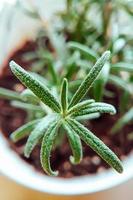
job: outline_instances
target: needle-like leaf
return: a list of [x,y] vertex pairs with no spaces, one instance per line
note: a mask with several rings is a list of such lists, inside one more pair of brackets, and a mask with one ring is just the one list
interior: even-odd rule
[[108,63],[106,63],[102,69],[100,73],[98,78],[96,79],[94,84],[93,87],[94,97],[96,101],[101,101],[103,97],[104,91],[105,86],[108,80],[110,73],[109,75],[110,71],[110,64]]
[[27,102],[35,103],[35,104],[41,100],[35,95],[34,94],[30,89],[26,89],[24,90],[23,90],[21,94],[22,98],[26,99]]
[[42,166],[45,172],[50,175],[55,176],[59,175],[58,174],[58,171],[54,171],[51,169],[50,162],[50,156],[53,144],[53,142],[54,142],[57,135],[57,129],[59,125],[59,121],[55,120],[57,121],[55,121],[50,125],[45,134],[43,138],[41,149],[40,157]]
[[110,52],[108,51],[106,51],[97,61],[96,63],[92,68],[89,73],[85,78],[74,95],[70,103],[69,108],[70,108],[79,102],[86,94],[92,85],[102,69],[104,65],[109,58],[110,56]]
[[10,64],[11,69],[15,76],[27,87],[39,98],[42,102],[48,106],[53,110],[56,112],[60,112],[60,105],[54,96],[50,93],[49,89],[45,86],[33,76],[27,72],[17,64],[13,61],[11,61]]
[[74,41],[70,41],[72,42],[68,42],[68,47],[76,50],[79,50],[86,58],[91,59],[95,61],[96,60],[98,56],[96,52],[88,47],[88,46],[82,44]]
[[118,87],[123,89],[124,90],[129,92],[128,85],[128,83],[126,81],[119,77],[114,75],[110,75],[108,81],[113,84],[117,85]]
[[22,101],[25,100],[24,98],[20,96],[20,94],[11,90],[3,88],[0,87],[0,98],[8,99],[9,100],[13,100],[11,99],[16,100]]
[[26,136],[27,136],[27,134],[31,133],[29,132],[33,130],[37,123],[39,123],[41,119],[36,119],[38,120],[34,120],[27,123],[22,126],[12,133],[10,137],[11,138],[13,142],[17,142],[18,141]]
[[39,106],[27,103],[19,102],[21,101],[12,101],[11,104],[13,106],[21,109],[33,111],[38,112],[45,113],[43,109]]
[[93,113],[85,115],[77,116],[75,119],[79,121],[83,121],[88,120],[96,119],[100,117],[100,113],[96,112],[97,113]]
[[42,83],[42,84],[47,86],[48,88],[52,86],[51,85],[49,81],[42,76],[37,73],[29,71],[27,72],[33,76]]
[[118,158],[104,143],[89,130],[86,128],[81,124],[75,120],[73,119],[68,119],[67,122],[68,122],[70,127],[80,136],[82,140],[92,148],[96,153],[112,167],[118,172],[121,173],[123,172],[123,168],[121,162]]
[[51,74],[53,81],[53,82],[55,85],[58,84],[58,76],[55,70],[55,66],[54,68],[53,63],[51,64],[50,62],[49,66],[49,70]]
[[67,79],[64,78],[63,83],[62,81],[61,95],[61,101],[62,111],[65,115],[67,109],[68,103],[68,84]]
[[55,119],[56,116],[52,115],[54,116],[50,115],[48,115],[42,119],[36,126],[35,128],[31,133],[27,141],[24,151],[24,155],[28,158],[30,155],[32,151],[39,141],[43,136],[45,133],[45,132],[49,126]]
[[95,100],[91,99],[87,100],[86,100],[79,103],[74,106],[69,110],[68,109],[68,113],[69,115],[78,111],[81,110],[88,108],[89,105],[95,102]]
[[116,114],[116,110],[115,110],[114,106],[110,105],[111,104],[101,103],[93,103],[89,105],[87,106],[89,107],[85,107],[87,108],[81,110],[81,109],[76,111],[76,112],[73,113],[73,116],[78,116],[87,115],[93,113],[98,113],[96,112],[103,113]]
[[124,114],[125,115],[121,117],[115,124],[112,128],[111,133],[114,134],[118,132],[120,130],[128,123],[132,121],[133,121],[133,108],[131,108],[128,112]]
[[117,71],[123,71],[132,72],[133,74],[133,64],[129,63],[119,62],[120,63],[112,64],[111,69]]
[[77,135],[77,133],[73,130],[71,128],[67,122],[65,122],[63,123],[65,130],[66,128],[66,133],[68,137],[69,141],[73,154],[73,156],[70,156],[70,160],[72,164],[76,164],[80,163],[80,162],[82,159],[83,154],[82,150],[82,146],[81,141],[79,135]]

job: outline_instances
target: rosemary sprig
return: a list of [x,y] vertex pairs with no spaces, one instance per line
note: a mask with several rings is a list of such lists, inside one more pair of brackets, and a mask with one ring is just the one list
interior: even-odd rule
[[12,72],[16,75],[19,80],[35,94],[43,103],[47,105],[52,109],[55,111],[59,112],[60,110],[60,105],[56,99],[50,92],[48,88],[32,75],[27,72],[13,61],[12,60],[10,64]]
[[108,51],[106,51],[97,61],[96,63],[92,68],[89,73],[83,81],[73,97],[70,103],[69,108],[73,106],[73,105],[78,103],[86,94],[92,85],[102,69],[104,65],[108,60],[110,56],[110,52]]
[[73,154],[74,155],[70,157],[70,161],[74,164],[79,163],[82,159],[82,148],[81,139],[85,142],[95,151],[111,166],[120,173],[123,171],[122,165],[120,161],[114,153],[98,138],[80,123],[77,121],[78,117],[80,121],[84,115],[84,120],[89,119],[89,115],[93,115],[97,117],[100,113],[108,113],[115,114],[115,109],[112,105],[104,103],[96,102],[93,99],[85,100],[79,103],[80,100],[85,96],[88,91],[90,87],[95,81],[105,63],[109,59],[110,52],[105,52],[92,68],[88,74],[79,86],[79,87],[69,103],[68,101],[69,97],[68,88],[68,84],[67,79],[63,78],[62,85],[60,94],[60,98],[55,98],[51,91],[34,76],[29,73],[14,62],[12,61],[10,64],[11,69],[14,74],[28,89],[32,91],[38,101],[37,106],[41,106],[40,101],[44,104],[50,108],[51,112],[44,117],[21,127],[13,133],[12,133],[11,137],[13,141],[17,141],[22,138],[26,136],[26,132],[32,131],[28,138],[25,148],[24,153],[26,157],[29,157],[34,147],[41,141],[41,149],[40,158],[42,166],[45,172],[50,175],[56,176],[59,172],[51,170],[50,159],[51,151],[55,140],[58,134],[58,129],[62,126],[66,132]]

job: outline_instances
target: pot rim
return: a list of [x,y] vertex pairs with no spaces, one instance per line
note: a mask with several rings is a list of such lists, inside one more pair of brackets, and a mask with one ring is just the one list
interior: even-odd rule
[[[13,180],[19,184],[31,189],[44,193],[56,195],[64,195],[68,196],[73,195],[81,195],[90,194],[106,190],[119,185],[125,182],[131,178],[133,177],[133,172],[132,168],[133,162],[133,155],[131,155],[123,162],[124,170],[123,174],[118,174],[114,171],[110,169],[110,170],[101,173],[96,175],[89,175],[67,179],[60,178],[54,177],[49,177],[45,175],[43,175],[39,172],[35,171],[32,166],[31,166],[24,161],[10,148],[8,143],[1,134],[0,137],[0,172],[4,175]],[[84,182],[84,187],[83,185]]]

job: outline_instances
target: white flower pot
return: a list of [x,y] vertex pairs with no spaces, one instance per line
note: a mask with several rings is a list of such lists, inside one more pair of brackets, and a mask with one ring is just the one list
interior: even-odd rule
[[[104,200],[125,199],[125,198],[129,200],[133,198],[132,186],[133,182],[131,181],[129,182],[127,181],[133,177],[133,155],[129,156],[123,163],[124,170],[123,174],[118,174],[111,169],[99,174],[88,176],[84,176],[77,178],[68,179],[48,177],[34,170],[32,166],[29,165],[25,162],[10,148],[8,143],[0,133],[0,172],[4,175],[8,177],[18,183],[26,187],[31,189],[36,190],[42,193],[51,195],[53,200],[55,195],[59,195],[63,200],[64,196],[68,196],[72,199],[77,199],[77,196],[81,196],[81,199],[94,199],[96,198]],[[13,6],[9,6],[3,9],[6,11],[2,13],[1,23],[0,30],[0,50],[2,47],[2,51],[0,51],[0,67],[10,55],[10,53],[23,45],[26,40],[33,39],[35,38],[38,28],[41,27],[41,23],[28,17],[21,12],[21,10],[17,9]],[[11,15],[13,15],[12,21],[9,25],[9,20]],[[121,183],[123,187],[118,187]],[[10,28],[10,33],[8,32]],[[97,197],[97,192],[99,194]]]
[[[97,192],[100,192],[101,198],[102,200],[106,197],[105,199],[112,199],[109,191],[112,191],[111,195],[114,195],[113,191],[120,194],[121,200],[124,200],[123,191],[130,197],[130,200],[132,196],[132,187],[133,181],[128,184],[128,189],[124,191],[124,188],[126,188],[126,182],[133,177],[133,156],[128,157],[123,163],[124,169],[124,173],[120,175],[113,171],[114,170],[109,170],[97,175],[87,176],[83,176],[78,178],[66,179],[51,177],[46,176],[34,170],[33,167],[28,164],[19,157],[14,151],[10,149],[8,144],[5,140],[1,134],[0,137],[0,169],[1,173],[20,184],[31,189],[36,190],[45,194],[49,194],[53,196],[56,195],[62,196],[62,200],[64,195],[67,196],[74,196],[71,198],[75,199],[79,195],[83,195],[82,200],[85,194],[88,198],[92,195],[97,197]],[[118,186],[117,191],[115,187],[119,185],[119,184],[123,184],[123,188],[122,192]]]

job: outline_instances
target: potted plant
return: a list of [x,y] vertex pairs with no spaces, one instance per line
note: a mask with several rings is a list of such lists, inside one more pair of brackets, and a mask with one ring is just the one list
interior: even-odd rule
[[[132,160],[129,155],[132,150],[132,121],[133,117],[132,104],[132,76],[133,68],[131,64],[131,39],[128,35],[112,33],[111,28],[111,20],[120,6],[132,13],[128,4],[116,3],[109,2],[99,3],[95,2],[90,4],[86,1],[75,4],[73,1],[67,1],[67,9],[59,14],[60,27],[48,25],[46,30],[39,33],[37,40],[20,49],[24,49],[16,52],[9,58],[19,62],[27,70],[25,70],[15,63],[11,62],[11,70],[28,89],[25,89],[14,77],[9,70],[2,70],[1,86],[8,87],[8,89],[1,88],[0,93],[2,99],[7,99],[10,101],[1,100],[1,127],[2,131],[7,138],[12,148],[24,159],[33,165],[36,169],[41,170],[39,158],[40,157],[42,166],[45,172],[50,175],[58,175],[51,168],[49,158],[54,143],[54,155],[51,160],[55,169],[59,168],[59,176],[68,178],[81,175],[79,178],[65,179],[47,177],[33,170],[33,167],[28,166],[21,160],[8,148],[6,148],[7,153],[1,157],[1,162],[8,162],[13,163],[13,166],[7,165],[5,169],[8,175],[11,169],[18,168],[15,178],[21,183],[35,189],[49,193],[72,195],[84,194],[103,190],[111,187],[128,179],[131,175],[132,168],[131,164]],[[100,8],[102,26],[101,33],[92,22],[88,25],[88,13]],[[111,170],[106,170],[107,166],[92,150],[88,149],[88,145],[94,150],[111,166],[121,173],[123,169],[120,161],[117,157],[98,137],[99,137],[116,152],[123,161],[124,171],[123,175],[118,175]],[[40,13],[36,14],[26,9],[25,11],[31,16],[35,16],[43,25],[44,19]],[[69,159],[73,164],[68,163],[68,158],[71,153],[64,133],[67,134],[72,150],[73,156]],[[117,114],[113,116],[101,115],[103,113],[110,113],[115,114],[115,108],[110,103],[114,105],[117,110]],[[106,51],[101,57],[99,55],[107,49],[111,50],[111,61],[108,61],[110,52]],[[83,148],[84,156],[82,161],[82,145],[81,146],[81,138],[87,145],[83,144]],[[14,142],[23,139],[15,145],[9,138],[12,131],[11,137]],[[81,185],[84,180],[87,187],[81,188]],[[40,146],[40,142],[42,143],[41,150],[41,156],[39,156]],[[86,94],[87,99],[81,102],[81,100]],[[26,157],[32,156],[27,159],[23,157],[23,149]],[[98,138],[90,131],[96,132]],[[107,103],[99,103],[99,101],[107,101]],[[1,149],[5,145],[2,140]],[[33,149],[38,143],[38,145],[31,155]],[[26,144],[27,134],[30,134]],[[15,92],[8,90],[15,88]],[[28,124],[18,127],[26,122]],[[7,119],[10,120],[7,127]],[[73,165],[81,161],[81,164]],[[125,159],[126,154],[130,157]],[[25,151],[23,148],[26,142]],[[7,80],[11,81],[7,85]],[[88,173],[93,175],[86,176]],[[107,185],[107,177],[109,181]],[[27,112],[22,111],[27,109]]]

